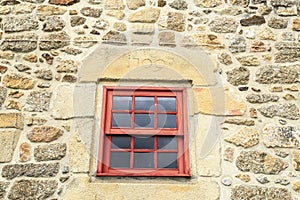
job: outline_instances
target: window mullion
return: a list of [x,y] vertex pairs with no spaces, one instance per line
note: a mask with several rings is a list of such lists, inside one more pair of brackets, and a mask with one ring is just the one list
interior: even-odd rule
[[132,101],[131,116],[131,127],[133,130],[134,126],[134,122],[135,118],[134,114],[135,114],[134,110],[135,106],[135,95],[132,95]]
[[157,152],[158,138],[157,136],[154,136],[154,169],[157,169]]
[[135,137],[131,136],[131,144],[130,159],[130,168],[133,169],[134,167],[134,138]]

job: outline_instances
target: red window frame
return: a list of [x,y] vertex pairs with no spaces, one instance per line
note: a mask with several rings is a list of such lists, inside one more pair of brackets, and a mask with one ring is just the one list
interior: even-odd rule
[[[188,138],[186,95],[186,88],[143,87],[119,87],[105,86],[103,89],[102,116],[98,155],[97,176],[169,176],[190,177],[189,157]],[[154,140],[154,149],[150,152],[154,154],[154,167],[147,169],[133,168],[133,159],[131,155],[130,160],[130,168],[110,168],[110,153],[115,150],[111,148],[111,137],[118,135],[130,135],[134,137],[136,135],[145,135],[153,136]],[[154,128],[134,128],[133,117],[131,117],[131,127],[125,128],[116,128],[112,127],[112,113],[115,112],[112,108],[112,102],[113,96],[132,96],[133,99],[135,96],[144,97],[154,97],[155,100],[153,113],[154,115]],[[157,128],[157,116],[159,112],[157,108],[157,97],[176,97],[176,128]],[[157,154],[161,152],[177,152],[177,168],[172,169],[168,168],[157,168]],[[177,141],[177,150],[161,150],[157,149],[157,141],[159,136],[175,136]],[[132,153],[137,151],[133,146],[133,139],[131,139],[131,149],[125,150]],[[133,102],[131,113],[138,112],[134,110],[134,104]],[[163,114],[175,114],[171,112],[166,112]],[[139,152],[148,152],[148,151],[144,149]],[[121,110],[120,112],[126,112]]]

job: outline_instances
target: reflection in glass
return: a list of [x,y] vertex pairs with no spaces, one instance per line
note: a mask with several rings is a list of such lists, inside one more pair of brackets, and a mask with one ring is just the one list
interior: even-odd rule
[[136,138],[135,136],[134,143],[134,149],[154,149],[154,137],[146,136],[140,137],[142,136],[137,136]]
[[159,136],[158,139],[158,149],[167,149],[172,150],[177,149],[177,137],[173,136]]
[[113,113],[112,116],[112,127],[123,127],[128,128],[126,127],[131,127],[131,114],[127,113]]
[[177,153],[158,153],[157,157],[158,161],[157,166],[158,164],[158,168],[177,168]]
[[129,168],[130,166],[130,153],[128,152],[111,152],[110,159],[110,167],[113,168]]
[[132,106],[132,97],[128,96],[113,96],[113,108],[111,109],[116,110],[131,110]]
[[176,114],[158,114],[158,120],[157,125],[158,123],[158,128],[176,128]]
[[154,166],[154,154],[152,153],[134,153],[134,168],[153,168]]
[[158,110],[161,111],[176,111],[176,98],[174,97],[159,97],[157,98],[158,106]]
[[126,135],[125,136],[121,135],[123,136],[112,136],[111,148],[114,149],[130,149],[130,145],[131,137]]
[[135,110],[153,110],[154,106],[154,97],[135,97]]
[[135,114],[134,117],[135,117],[134,121],[135,125],[135,127],[140,128],[153,128],[154,126],[154,114]]

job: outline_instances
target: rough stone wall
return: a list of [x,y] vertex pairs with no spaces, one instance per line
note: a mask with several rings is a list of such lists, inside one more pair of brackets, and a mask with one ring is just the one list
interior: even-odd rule
[[[71,199],[67,191],[85,191],[85,199],[128,199],[135,191],[126,186],[116,194],[113,190],[123,186],[124,182],[119,183],[115,180],[90,177],[87,174],[94,174],[91,164],[95,119],[96,83],[80,84],[79,73],[83,69],[82,61],[103,43],[115,49],[122,46],[130,48],[148,48],[152,47],[170,50],[180,47],[188,49],[201,48],[207,53],[209,59],[215,64],[214,73],[218,81],[216,89],[193,88],[197,108],[194,116],[201,122],[207,116],[223,116],[222,121],[217,124],[221,130],[216,151],[211,154],[221,156],[201,158],[191,156],[191,166],[198,159],[197,171],[193,175],[192,180],[169,181],[168,199],[198,199],[273,199],[300,199],[300,149],[299,105],[300,47],[300,5],[299,0],[121,0],[0,0],[0,169],[0,199]],[[143,191],[145,196],[129,199],[151,199],[163,194],[164,187],[158,187],[165,179],[158,179],[150,184],[146,181],[146,186],[149,190],[163,190],[149,197],[147,191]],[[211,94],[220,89],[225,93],[225,103],[221,113],[211,101]],[[194,143],[203,144],[200,131]],[[73,99],[74,94],[84,94],[84,99]],[[138,185],[138,181],[129,179],[126,183]],[[85,108],[74,111],[75,104]],[[194,196],[185,196],[191,189]],[[99,59],[106,59],[107,55],[99,55]],[[201,180],[198,185],[192,183],[197,179]],[[203,195],[202,190],[206,191],[209,195]],[[191,186],[183,184],[187,181]],[[113,182],[110,186],[104,185]]]

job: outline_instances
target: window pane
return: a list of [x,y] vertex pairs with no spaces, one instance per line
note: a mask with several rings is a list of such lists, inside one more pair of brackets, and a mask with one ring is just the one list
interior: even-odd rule
[[176,128],[176,114],[158,114],[158,128]]
[[157,98],[158,104],[158,110],[161,111],[176,111],[176,98],[174,97],[159,97]]
[[130,149],[130,145],[131,137],[129,136],[112,136],[112,140],[111,147],[113,149]]
[[131,114],[127,113],[113,113],[112,116],[112,127],[131,127]]
[[131,110],[132,106],[132,97],[128,96],[113,96],[113,110]]
[[154,97],[135,97],[135,110],[153,110],[154,108]]
[[129,168],[130,166],[130,153],[128,152],[111,152],[110,159],[110,167],[113,168]]
[[134,144],[134,149],[154,149],[154,138],[149,136],[144,136],[146,137],[135,137]]
[[134,168],[153,168],[154,166],[154,154],[152,153],[134,153]]
[[177,168],[177,153],[158,153],[157,157],[158,161],[158,168]]
[[134,124],[135,122],[135,127],[142,128],[153,128],[154,126],[154,115],[152,114],[135,114],[134,117],[135,115]]
[[158,149],[177,149],[177,137],[173,136],[162,136],[158,137]]

